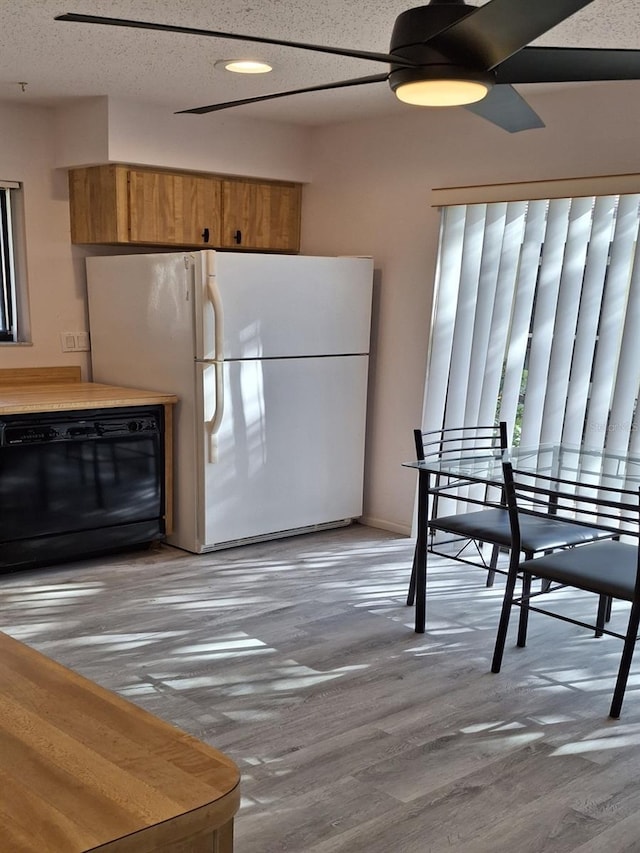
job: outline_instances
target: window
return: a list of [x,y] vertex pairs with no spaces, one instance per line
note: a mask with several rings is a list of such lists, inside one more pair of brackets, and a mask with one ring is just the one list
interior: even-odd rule
[[638,337],[640,326],[640,253],[636,253],[640,222],[640,194],[614,195],[450,206],[443,209],[429,365],[425,392],[424,429],[506,420],[514,442],[526,445],[562,441],[616,453],[640,455],[640,414],[637,407],[640,388],[640,363]]
[[19,184],[0,180],[0,341],[18,341],[18,315],[15,252],[15,229],[14,225],[16,201],[16,195],[19,191]]

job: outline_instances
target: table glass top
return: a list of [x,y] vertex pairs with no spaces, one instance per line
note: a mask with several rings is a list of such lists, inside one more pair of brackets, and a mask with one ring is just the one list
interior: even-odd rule
[[[548,444],[535,447],[514,447],[506,452],[506,458],[510,459],[514,468],[592,484],[608,485],[615,488],[630,488],[637,489],[640,485],[640,456],[606,453],[600,450],[561,444]],[[442,453],[439,457],[404,463],[405,467],[413,468],[437,474],[474,481],[500,484],[502,480],[502,457],[501,453],[489,454],[484,451],[476,453],[469,451],[462,452],[453,450]]]

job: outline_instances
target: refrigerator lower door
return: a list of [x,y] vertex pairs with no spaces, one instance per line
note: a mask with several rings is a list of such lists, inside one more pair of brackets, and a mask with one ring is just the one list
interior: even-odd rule
[[[205,425],[200,444],[203,474],[199,504],[198,551],[204,551],[321,526],[343,523],[362,514],[362,502],[368,356],[332,356],[224,362],[224,413],[217,435],[212,437]],[[211,423],[215,409],[215,367],[199,364],[206,422]]]

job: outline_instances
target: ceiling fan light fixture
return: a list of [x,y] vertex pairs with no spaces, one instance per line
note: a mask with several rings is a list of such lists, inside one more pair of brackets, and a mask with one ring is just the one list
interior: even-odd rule
[[236,73],[249,74],[260,74],[267,73],[273,70],[269,64],[260,61],[250,60],[223,60],[215,64],[222,67],[227,71]]
[[435,107],[446,107],[470,104],[482,100],[489,92],[495,82],[491,72],[474,72],[448,65],[417,68],[407,68],[395,70],[391,73],[389,80],[392,89],[399,100],[412,105]]
[[472,81],[452,79],[424,80],[403,84],[396,89],[395,93],[399,100],[412,105],[438,107],[454,106],[470,104],[481,100],[488,94],[489,88],[486,84]]

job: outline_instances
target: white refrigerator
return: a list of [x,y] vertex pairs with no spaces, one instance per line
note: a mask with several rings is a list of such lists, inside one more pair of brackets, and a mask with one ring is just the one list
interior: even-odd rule
[[205,251],[86,258],[93,381],[174,393],[179,397],[174,420],[174,529],[167,542],[195,553],[348,523],[362,514],[364,451],[373,267],[371,258],[291,256]]

